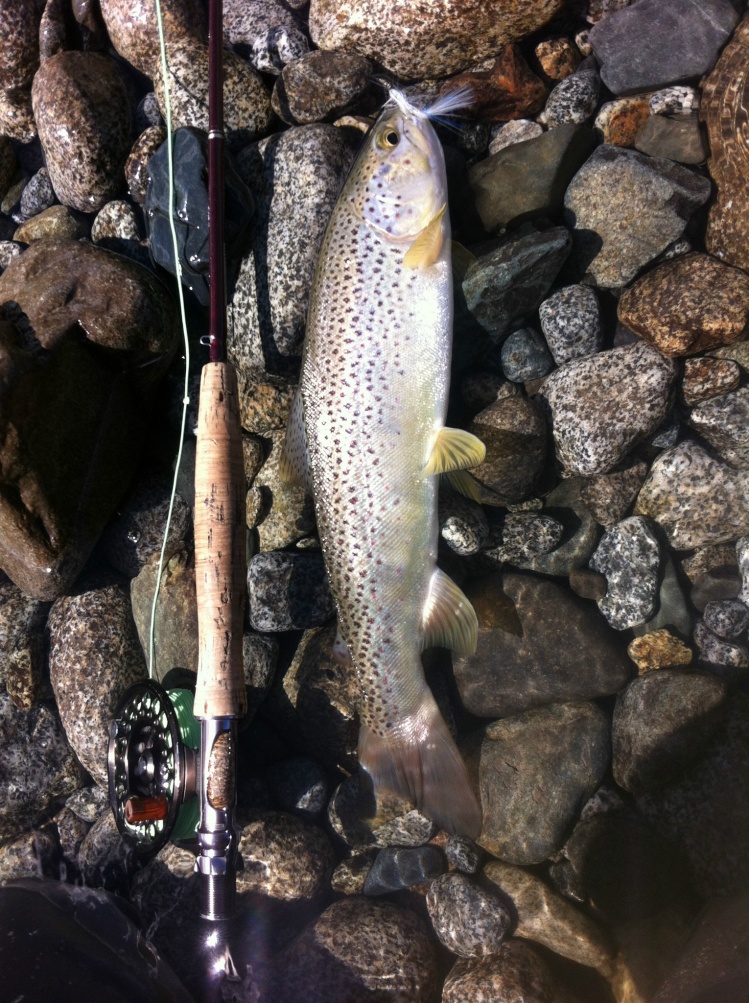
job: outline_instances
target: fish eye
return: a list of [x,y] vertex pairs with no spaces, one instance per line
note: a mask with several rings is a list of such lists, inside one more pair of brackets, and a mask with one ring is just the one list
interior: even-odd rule
[[391,127],[388,127],[379,134],[377,141],[379,146],[384,149],[392,149],[396,147],[400,140],[400,135],[397,130]]

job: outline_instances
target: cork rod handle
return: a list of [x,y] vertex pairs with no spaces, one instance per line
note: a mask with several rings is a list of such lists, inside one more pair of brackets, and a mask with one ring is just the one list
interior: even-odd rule
[[199,409],[195,480],[195,507],[194,516],[196,585],[199,635],[199,660],[194,709],[196,718],[240,717],[247,711],[242,649],[246,584],[245,484],[237,383],[233,367],[226,363],[210,362],[202,370]]

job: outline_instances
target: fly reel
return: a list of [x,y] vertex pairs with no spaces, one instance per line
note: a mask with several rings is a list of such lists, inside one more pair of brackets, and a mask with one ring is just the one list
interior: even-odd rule
[[199,823],[200,808],[197,793],[197,763],[200,740],[200,726],[193,714],[194,693],[189,689],[178,686],[167,688],[149,680],[134,684],[123,695],[115,711],[111,726],[108,753],[109,800],[119,830],[124,840],[141,854],[155,854],[169,840],[180,842],[194,840]]

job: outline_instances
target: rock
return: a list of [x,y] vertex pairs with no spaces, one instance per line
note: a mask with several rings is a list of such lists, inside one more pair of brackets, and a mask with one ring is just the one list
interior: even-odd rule
[[92,225],[91,238],[93,242],[116,252],[133,256],[144,249],[140,247],[143,236],[140,220],[133,206],[125,200],[115,200],[107,203],[99,212]]
[[555,362],[559,366],[568,361],[597,353],[601,349],[603,341],[603,328],[599,302],[594,289],[586,285],[571,285],[557,291],[540,304],[539,313],[542,330]]
[[318,50],[306,54],[286,64],[278,77],[272,96],[272,107],[283,121],[292,125],[303,125],[325,120],[332,120],[344,114],[364,97],[370,82],[372,67],[368,60],[352,52],[329,52]]
[[35,76],[32,95],[34,113],[50,178],[56,195],[63,204],[84,212],[98,211],[111,199],[119,196],[124,184],[123,168],[130,148],[130,108],[125,88],[113,61],[99,53],[67,51],[46,60]]
[[570,38],[562,36],[545,39],[538,43],[534,50],[534,55],[539,64],[545,78],[551,81],[559,81],[574,73],[581,61],[581,52]]
[[721,457],[733,466],[744,469],[749,465],[749,390],[745,387],[732,392],[721,395],[701,403],[693,409],[687,421],[696,430],[700,437],[711,445]]
[[[528,135],[529,127],[525,127],[521,136],[498,150],[489,149],[493,155],[471,167],[468,173],[469,184],[474,194],[476,209],[486,230],[492,233],[516,221],[557,215],[562,208],[565,192],[575,173],[582,167],[595,146],[595,132],[583,126],[567,124],[540,134]],[[508,123],[498,136],[503,136],[511,126],[517,129],[518,123]]]
[[310,628],[321,625],[333,615],[334,607],[329,589],[322,555],[315,553],[292,553],[275,551],[255,555],[248,567],[248,595],[250,622],[253,629],[261,631],[279,631]]
[[678,551],[734,540],[749,530],[749,506],[746,501],[745,475],[714,458],[695,442],[685,441],[661,454],[654,462],[638,497],[634,513],[654,519],[664,531],[671,547]]
[[735,550],[738,569],[741,576],[741,587],[738,593],[738,597],[745,605],[749,606],[749,538],[743,537],[737,540]]
[[20,3],[15,0],[3,0],[0,4],[0,20],[3,24],[4,30],[0,47],[0,135],[24,143],[30,142],[37,134],[32,112],[30,91],[33,79],[39,63],[39,26],[41,10],[38,4]]
[[78,854],[83,841],[90,828],[90,824],[80,820],[71,809],[64,807],[53,816],[60,850],[63,860],[63,866],[73,868],[75,874],[78,870]]
[[55,203],[55,193],[53,189],[48,170],[41,167],[29,180],[23,190],[20,202],[20,208],[23,216],[28,219],[50,208]]
[[331,887],[334,892],[346,895],[363,895],[365,882],[378,851],[374,849],[368,849],[351,855],[340,862],[335,869],[331,878]]
[[661,786],[680,774],[689,765],[698,758],[717,727],[726,695],[726,684],[713,676],[664,668],[656,672],[649,672],[636,679],[619,694],[614,712],[612,728],[612,768],[615,781],[629,793],[638,794]]
[[128,686],[147,677],[146,665],[132,618],[128,592],[122,586],[112,585],[58,599],[51,609],[49,617],[50,647],[50,677],[65,732],[81,763],[99,784],[107,785],[107,751],[110,721],[117,701]]
[[238,843],[243,865],[237,874],[237,891],[240,898],[254,892],[284,901],[310,900],[318,896],[327,888],[335,862],[333,847],[324,832],[312,825],[285,813],[270,812],[244,826]]
[[427,893],[426,905],[433,928],[442,944],[461,958],[482,957],[496,953],[510,931],[512,919],[507,907],[500,897],[485,891],[464,874],[446,874],[432,882]]
[[517,936],[539,943],[560,955],[578,963],[609,972],[612,960],[612,947],[607,936],[597,923],[550,889],[542,880],[521,868],[497,861],[493,861],[484,866],[483,875],[489,887],[511,902],[517,917],[517,925],[513,931]]
[[660,565],[660,546],[647,520],[640,516],[633,516],[619,522],[605,532],[590,562],[589,566],[607,576],[607,591],[605,597],[597,604],[613,629],[622,630],[646,622],[655,610],[658,587],[658,576]]
[[[358,774],[343,781],[336,790],[328,806],[328,821],[333,830],[347,846],[356,849],[373,846],[386,847],[392,846],[413,847],[424,846],[437,832],[437,826],[433,821],[414,809],[408,799],[382,791],[375,805],[376,816],[363,818],[362,799]],[[371,793],[364,788],[365,799],[371,800]],[[367,802],[367,811],[371,810]]]
[[531,119],[516,119],[493,126],[491,133],[491,140],[488,152],[492,155],[509,146],[535,138],[543,134],[544,128]]
[[705,162],[709,153],[697,114],[679,116],[675,118],[653,115],[644,122],[638,132],[634,146],[641,152],[656,158],[666,158],[684,164],[701,164]]
[[523,38],[548,22],[563,7],[557,0],[535,0],[531,4],[487,7],[473,2],[463,5],[459,11],[444,0],[427,9],[395,8],[382,0],[370,0],[355,10],[342,11],[334,0],[313,0],[310,9],[310,35],[320,49],[353,49],[383,65],[389,72],[407,79],[420,79],[450,75],[495,55],[506,43]]
[[451,868],[467,874],[473,874],[478,870],[480,863],[480,854],[473,841],[468,838],[450,834],[448,838],[444,849],[445,855]]
[[224,4],[223,19],[224,38],[241,54],[248,57],[255,67],[262,72],[278,74],[284,65],[294,59],[299,58],[309,50],[309,41],[306,35],[302,18],[290,9],[296,4],[286,4],[277,0],[264,0],[249,5],[240,0],[229,0]]
[[471,471],[471,475],[478,482],[482,502],[493,505],[504,505],[526,498],[541,472],[546,453],[546,430],[544,421],[536,404],[525,397],[508,397],[498,401],[478,414],[470,424],[469,431],[478,436],[486,447],[486,459]]
[[88,887],[101,888],[122,894],[139,865],[137,854],[122,838],[111,811],[104,811],[86,834],[80,848],[78,858],[82,879]]
[[694,627],[693,639],[698,650],[699,661],[717,676],[732,684],[743,682],[749,674],[745,671],[749,668],[749,651],[745,645],[723,639],[710,630],[704,621],[698,621]]
[[[252,192],[256,206],[249,251],[243,259],[228,309],[228,342],[230,355],[242,374],[256,368],[271,372],[288,372],[297,368],[304,334],[307,307],[314,269],[327,223],[355,153],[343,131],[327,124],[295,127],[245,149],[237,159],[238,169]],[[299,239],[299,220],[304,219],[304,240]]]
[[478,552],[484,544],[489,534],[489,526],[481,506],[470,499],[456,493],[443,491],[440,495],[439,506],[439,518],[440,536],[454,552],[464,556]]
[[692,651],[686,644],[665,628],[661,628],[638,637],[631,641],[627,649],[627,653],[637,666],[639,674],[654,670],[689,665],[692,660]]
[[363,891],[365,895],[373,896],[386,894],[415,886],[436,878],[445,873],[446,865],[444,856],[438,847],[427,845],[419,847],[386,847],[380,850],[373,862],[365,881]]
[[749,627],[749,610],[742,601],[730,600],[715,601],[707,603],[704,610],[704,621],[706,626],[720,637],[730,639],[740,636]]
[[470,108],[471,114],[485,122],[504,122],[532,115],[542,109],[547,92],[543,83],[529,68],[518,46],[510,44],[504,47],[499,56],[476,69],[470,70],[451,78],[447,86],[442,89],[442,94],[452,93],[463,87],[470,87],[472,96]]
[[253,483],[253,487],[262,493],[262,508],[256,523],[260,551],[269,551],[284,548],[307,536],[314,530],[315,520],[312,500],[305,486],[289,483],[283,480],[279,472],[279,466],[286,435],[285,430],[265,433],[271,444],[271,451]]
[[699,110],[700,106],[700,92],[696,87],[675,85],[657,91],[650,95],[649,102],[649,110],[652,115],[688,115]]
[[416,915],[389,902],[377,902],[364,898],[352,896],[331,905],[273,960],[275,999],[305,1000],[309,1003],[327,1003],[339,999],[376,1000],[381,1002],[409,1000],[415,1003],[430,1003],[437,994],[437,956],[433,941],[424,924]]
[[[624,459],[634,445],[659,426],[667,414],[670,388],[676,374],[675,364],[649,346],[641,343],[614,349],[568,363],[548,377],[541,393],[550,410],[557,459],[567,474],[592,475],[609,472]],[[616,407],[617,423],[610,422],[612,405]]]
[[582,478],[569,478],[560,482],[545,499],[549,513],[553,512],[554,518],[562,527],[561,544],[549,552],[534,556],[524,565],[527,569],[544,574],[567,576],[574,570],[586,565],[596,546],[600,533],[600,528],[590,510],[581,499],[580,493],[584,482]]
[[558,545],[564,532],[562,524],[549,515],[519,512],[507,514],[501,529],[501,541],[498,542],[495,528],[492,541],[495,545],[485,550],[485,554],[495,561],[526,569],[530,568],[537,557],[546,555]]
[[107,792],[104,788],[95,784],[91,786],[82,787],[77,790],[66,799],[66,806],[82,821],[92,825],[108,808],[108,799]]
[[616,95],[656,89],[672,84],[699,78],[714,66],[721,48],[725,45],[738,22],[738,14],[730,0],[707,0],[699,5],[684,6],[679,0],[641,0],[637,4],[614,12],[593,27],[589,36],[595,55],[600,63],[603,82]]
[[630,147],[634,146],[637,133],[640,127],[651,113],[646,95],[620,98],[603,104],[594,121],[595,128],[600,131],[603,143],[617,146]]
[[686,405],[692,406],[734,390],[739,384],[741,376],[740,367],[733,360],[701,357],[685,359],[682,386],[682,394]]
[[141,205],[145,202],[148,182],[148,163],[151,158],[166,140],[166,129],[160,125],[151,125],[143,131],[133,145],[126,161],[124,170],[129,194],[134,201]]
[[598,102],[601,84],[600,78],[594,60],[590,59],[583,62],[576,72],[564,78],[552,89],[542,113],[538,117],[538,121],[552,130],[564,124],[583,124],[594,114]]
[[80,220],[67,206],[55,205],[24,222],[18,227],[13,236],[15,241],[24,244],[28,244],[46,237],[56,237],[66,239],[79,239],[85,236],[86,227],[82,224]]
[[[101,13],[110,39],[117,52],[143,74],[151,78],[160,72],[158,24],[155,14],[155,0],[140,0],[137,14],[120,0],[100,0]],[[165,38],[196,38],[203,39],[205,32],[199,4],[196,0],[170,0],[162,5]]]
[[595,475],[585,479],[580,491],[581,500],[586,504],[600,525],[608,529],[624,518],[630,509],[644,481],[648,468],[644,462],[636,462],[629,466],[611,473]]
[[0,826],[0,840],[10,839],[32,826],[53,801],[77,789],[81,782],[81,771],[69,746],[55,707],[48,703],[38,703],[29,710],[20,710],[13,705],[9,694],[0,691]]
[[13,259],[21,255],[24,249],[20,243],[9,240],[5,241],[0,241],[0,272],[4,271]]
[[708,199],[711,190],[707,179],[678,164],[619,147],[604,145],[597,148],[570,182],[565,195],[566,222],[573,230],[577,262],[581,272],[587,272],[598,286],[608,288],[624,286],[634,278],[638,271],[681,235],[692,213]]
[[520,395],[520,389],[514,384],[501,375],[493,372],[484,371],[482,372],[472,373],[464,377],[460,384],[460,395],[461,401],[470,412],[474,415],[497,401],[506,397],[516,396]]
[[513,864],[533,864],[542,862],[561,848],[565,835],[584,802],[598,786],[609,764],[609,724],[600,709],[589,703],[555,703],[494,722],[486,728],[480,754],[479,783],[483,816],[482,831],[477,843],[493,855]]
[[705,236],[705,245],[708,252],[726,263],[745,269],[749,266],[749,255],[744,238],[746,231],[746,211],[743,197],[747,184],[747,170],[744,133],[737,127],[743,113],[744,101],[744,81],[746,76],[749,42],[749,20],[745,17],[719,59],[713,71],[704,83],[701,110],[701,117],[706,126],[711,157],[708,162],[708,170],[715,183],[717,195],[710,208]]
[[[162,681],[171,669],[178,667],[198,672],[198,635],[194,564],[186,551],[178,550],[166,558],[160,584],[154,619],[154,659],[151,671],[156,681]],[[134,619],[143,652],[149,652],[152,611],[158,567],[158,555],[154,555],[131,581],[130,595]]]
[[673,627],[680,635],[689,636],[692,627],[693,615],[689,607],[673,561],[668,551],[666,551],[662,562],[656,612],[645,624],[633,628],[635,634],[639,635],[665,627]]
[[502,345],[501,354],[502,368],[507,378],[515,382],[539,379],[548,374],[554,367],[554,361],[544,338],[532,328],[522,328],[509,335]]
[[0,669],[0,687],[4,686],[11,698],[13,705],[20,710],[29,710],[37,700],[46,663],[44,633],[50,604],[26,596],[10,582],[0,585],[0,655],[2,662]]
[[284,760],[271,766],[266,774],[271,792],[280,810],[297,815],[303,819],[311,819],[321,814],[328,805],[328,783],[324,772],[316,761],[308,757],[302,756]]
[[540,953],[524,940],[512,938],[505,941],[494,955],[478,959],[459,959],[449,972],[443,988],[442,1003],[477,1003],[484,1000],[489,1001],[516,1000],[525,1003],[568,1003],[570,998],[563,992]]
[[153,274],[117,255],[78,241],[53,238],[36,242],[6,268],[0,279],[0,303],[13,323],[0,326],[0,342],[5,359],[4,426],[0,422],[0,436],[5,442],[4,477],[17,487],[0,501],[0,564],[22,590],[39,598],[54,599],[76,578],[108,519],[129,484],[137,462],[152,392],[171,360],[176,345],[175,304]]
[[572,595],[560,585],[535,576],[506,573],[479,580],[466,588],[479,618],[478,646],[474,655],[453,657],[454,673],[461,701],[468,711],[482,717],[506,717],[558,701],[590,699],[616,692],[629,678],[630,666],[617,645],[616,637],[595,609]]

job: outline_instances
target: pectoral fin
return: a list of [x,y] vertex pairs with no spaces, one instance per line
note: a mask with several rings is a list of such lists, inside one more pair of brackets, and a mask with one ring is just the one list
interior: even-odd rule
[[447,208],[446,203],[419,234],[404,256],[403,263],[406,268],[423,268],[434,264],[438,259],[442,250],[444,236],[442,224],[442,219]]
[[457,655],[472,655],[476,648],[478,633],[478,621],[472,605],[457,585],[441,569],[435,569],[431,579],[429,594],[423,615],[424,647],[443,647],[452,649]]
[[301,393],[298,388],[291,404],[291,409],[288,421],[285,442],[279,463],[279,475],[282,482],[288,484],[296,484],[310,489],[308,460],[305,431],[304,430]]
[[484,444],[474,435],[464,430],[443,427],[438,434],[429,459],[424,470],[425,475],[442,474],[465,469],[476,466],[483,462],[486,452]]

